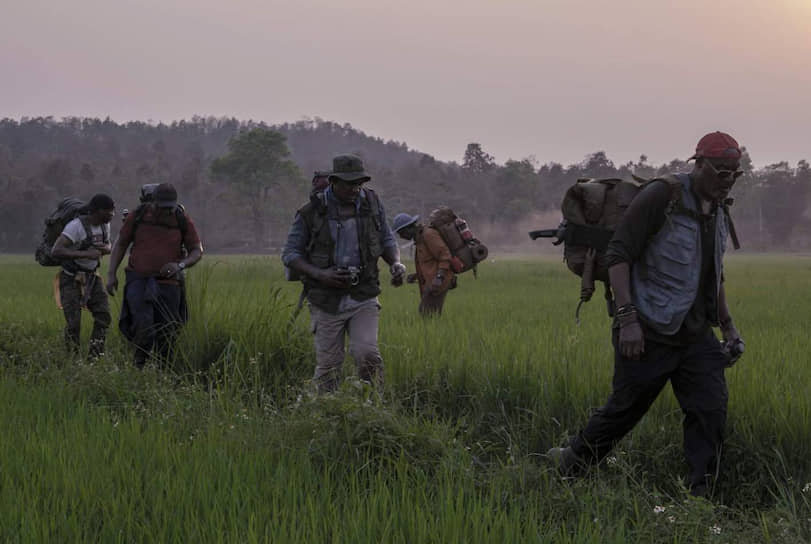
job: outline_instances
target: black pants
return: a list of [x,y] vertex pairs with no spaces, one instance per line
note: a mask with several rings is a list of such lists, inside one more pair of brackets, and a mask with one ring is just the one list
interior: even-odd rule
[[685,346],[672,346],[646,340],[645,351],[639,361],[624,359],[618,349],[618,331],[613,338],[615,352],[615,368],[612,393],[604,406],[596,411],[585,427],[571,443],[574,452],[589,463],[597,462],[604,458],[619,440],[632,429],[647,411],[669,379],[683,413],[683,436],[685,456],[689,467],[688,484],[693,491],[699,491],[707,485],[707,477],[716,472],[721,450],[727,411],[728,393],[724,373],[726,361],[719,342],[712,333],[696,343]]
[[144,365],[150,353],[154,350],[156,355],[164,360],[168,360],[176,337],[185,320],[182,315],[183,297],[182,288],[178,285],[157,283],[153,280],[140,280],[128,282],[125,288],[126,303],[130,321],[131,340],[135,346],[135,364],[140,367]]

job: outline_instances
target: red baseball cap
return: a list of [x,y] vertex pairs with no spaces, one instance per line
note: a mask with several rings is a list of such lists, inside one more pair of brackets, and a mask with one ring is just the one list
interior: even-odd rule
[[704,135],[699,141],[696,147],[696,152],[689,160],[702,157],[709,158],[740,158],[742,154],[740,147],[736,140],[728,134],[718,131]]

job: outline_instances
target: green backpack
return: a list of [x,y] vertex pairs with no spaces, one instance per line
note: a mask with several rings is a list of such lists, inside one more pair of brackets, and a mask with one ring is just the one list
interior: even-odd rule
[[[571,271],[581,278],[580,300],[575,313],[578,321],[581,304],[590,300],[595,290],[595,281],[604,282],[605,296],[609,316],[613,316],[613,296],[611,292],[605,253],[609,242],[632,201],[646,185],[654,181],[666,181],[672,190],[668,214],[681,208],[682,182],[673,174],[649,180],[635,176],[630,180],[615,178],[596,179],[592,178],[580,179],[566,191],[561,206],[563,220],[558,229],[531,231],[530,238],[549,237],[557,238],[555,245],[564,243],[564,260]],[[740,247],[728,209],[733,200],[728,198],[723,207],[730,226],[730,232],[735,250]]]

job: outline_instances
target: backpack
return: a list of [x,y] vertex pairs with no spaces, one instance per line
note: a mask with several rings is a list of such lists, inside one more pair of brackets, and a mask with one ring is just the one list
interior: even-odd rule
[[321,192],[325,190],[329,185],[329,177],[332,172],[326,171],[315,171],[311,183],[311,193],[313,194]]
[[[184,240],[188,229],[188,221],[185,214],[185,207],[181,204],[177,204],[174,210],[175,217],[177,222],[177,227],[155,223],[168,229],[178,228],[181,233],[181,240]],[[146,202],[139,205],[134,211],[135,217],[133,225],[132,234],[133,240],[138,226],[143,222],[143,218],[150,202]]]
[[[654,181],[665,181],[671,189],[671,198],[666,214],[686,209],[681,205],[682,183],[676,176],[669,175],[649,180],[635,176],[630,180],[615,178],[596,179],[592,178],[579,179],[565,193],[561,206],[563,221],[557,230],[531,231],[530,238],[547,237],[556,237],[555,245],[564,243],[564,260],[571,272],[581,277],[581,293],[575,316],[579,323],[579,310],[583,303],[590,300],[595,290],[595,280],[603,282],[605,287],[605,297],[609,316],[614,316],[613,296],[611,291],[605,254],[608,244],[632,201],[646,185]],[[728,209],[733,199],[727,199],[722,207],[729,222],[733,244],[736,249],[740,247]]]
[[473,269],[475,277],[477,264],[485,259],[488,254],[488,249],[481,241],[474,237],[465,220],[459,217],[449,207],[441,206],[428,215],[428,226],[438,231],[441,237],[450,250],[452,256],[451,267],[455,273],[462,273]]
[[60,201],[56,209],[44,220],[45,228],[41,237],[41,240],[35,251],[35,259],[41,266],[60,266],[63,261],[55,259],[51,256],[51,251],[56,240],[62,233],[66,225],[83,211],[86,202],[73,197],[69,197]]

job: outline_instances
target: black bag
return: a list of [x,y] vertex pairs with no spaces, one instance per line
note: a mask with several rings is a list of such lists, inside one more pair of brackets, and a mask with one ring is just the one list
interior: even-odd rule
[[81,214],[85,206],[85,202],[76,198],[70,197],[62,200],[54,211],[44,221],[45,227],[41,240],[35,251],[35,259],[41,266],[59,266],[62,264],[60,260],[54,259],[51,255],[51,250],[54,244],[63,231],[66,225],[72,220]]

